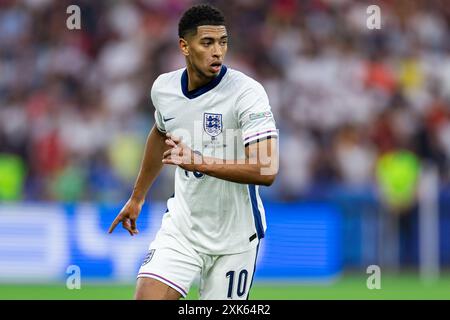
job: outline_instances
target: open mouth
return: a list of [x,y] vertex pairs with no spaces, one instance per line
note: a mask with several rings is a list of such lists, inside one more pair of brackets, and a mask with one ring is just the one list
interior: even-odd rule
[[216,73],[220,71],[222,65],[223,64],[219,62],[215,62],[210,65],[210,66],[214,73]]

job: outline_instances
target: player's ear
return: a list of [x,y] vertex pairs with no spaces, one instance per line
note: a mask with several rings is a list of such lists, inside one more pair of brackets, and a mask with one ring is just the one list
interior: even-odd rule
[[183,39],[185,38],[180,38],[179,41],[179,46],[181,51],[184,56],[188,56],[189,54],[188,44],[187,40]]

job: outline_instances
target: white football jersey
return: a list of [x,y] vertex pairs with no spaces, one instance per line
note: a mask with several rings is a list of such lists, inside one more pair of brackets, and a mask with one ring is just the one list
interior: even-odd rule
[[[185,68],[161,75],[155,80],[151,92],[152,102],[156,109],[155,114],[156,125],[159,131],[164,133],[169,132],[179,137],[193,150],[207,156],[219,159],[245,159],[245,146],[263,139],[274,138],[278,136],[267,94],[261,84],[244,74],[223,65],[218,76],[208,84],[192,91],[188,91],[188,76]],[[179,229],[199,252],[210,254],[229,254],[242,252],[256,246],[264,235],[266,228],[264,208],[258,192],[258,186],[231,182],[195,172],[189,172],[177,166],[175,177],[175,195],[167,201],[168,210],[163,218],[162,227],[169,229],[174,226]]]

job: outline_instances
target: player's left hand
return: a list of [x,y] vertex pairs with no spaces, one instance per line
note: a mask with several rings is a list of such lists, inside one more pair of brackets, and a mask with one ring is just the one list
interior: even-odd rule
[[192,149],[182,142],[181,139],[169,133],[166,134],[167,139],[165,141],[167,145],[171,147],[170,149],[164,152],[162,162],[165,164],[177,165],[184,169],[188,171],[196,171],[195,165],[202,163],[201,155],[198,154],[192,151]]

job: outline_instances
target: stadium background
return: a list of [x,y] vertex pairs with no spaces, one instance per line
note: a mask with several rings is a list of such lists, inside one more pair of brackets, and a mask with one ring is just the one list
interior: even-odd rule
[[[269,188],[261,188],[267,211],[268,231],[259,255],[252,299],[385,299],[450,298],[450,23],[450,7],[445,1],[239,0],[233,1],[210,1],[225,12],[230,39],[226,64],[259,80],[267,90],[280,133],[281,168],[277,181]],[[187,0],[83,1],[28,0],[2,0],[0,4],[0,299],[132,299],[135,274],[165,210],[165,201],[173,192],[173,169],[166,168],[149,193],[147,204],[137,222],[142,234],[131,239],[123,229],[110,236],[105,232],[130,192],[137,173],[145,137],[154,122],[149,90],[158,74],[184,66],[177,48],[177,22],[182,12],[194,2]],[[67,7],[73,3],[81,7],[81,30],[66,29]],[[368,5],[377,4],[381,9],[381,30],[371,30],[366,27]],[[381,267],[381,290],[369,290],[366,285],[369,265]],[[81,268],[81,290],[67,290],[66,281],[71,274],[70,265]]]

